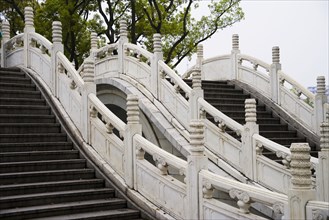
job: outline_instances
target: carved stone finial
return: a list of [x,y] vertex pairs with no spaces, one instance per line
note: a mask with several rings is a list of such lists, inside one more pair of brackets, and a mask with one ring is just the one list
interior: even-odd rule
[[278,46],[274,46],[273,48],[272,46],[272,63],[280,63],[280,50]]
[[317,94],[321,94],[321,95],[325,94],[325,77],[323,76],[318,76],[317,79]]
[[127,123],[130,124],[139,124],[139,111],[138,100],[138,96],[133,94],[129,94],[127,97]]
[[97,34],[95,32],[91,32],[91,50],[96,50],[97,48]]
[[233,34],[232,37],[232,49],[235,50],[239,50],[239,35],[237,34]]
[[128,36],[127,27],[127,22],[125,20],[121,19],[120,22],[120,36],[122,37],[126,37]]
[[246,123],[250,122],[254,122],[254,124],[257,120],[256,111],[256,100],[254,99],[246,99],[245,102],[245,119]]
[[197,49],[197,58],[198,58],[201,59],[199,58],[203,59],[203,45],[202,44],[198,44]]
[[205,183],[203,186],[202,193],[203,191],[203,198],[207,199],[211,199],[213,197],[213,193],[214,189],[210,183]]
[[310,152],[310,148],[308,144],[309,143],[292,143],[291,148],[290,146],[291,156],[291,164],[290,162],[292,178],[291,179],[293,189],[311,189],[312,187],[311,171]]
[[204,125],[202,121],[200,120],[192,120],[190,124],[191,131],[190,132],[190,137],[191,151],[195,153],[203,153],[204,149]]
[[84,69],[83,78],[84,82],[89,83],[93,83],[94,81],[94,61],[91,59],[86,59],[84,63]]
[[62,25],[60,21],[54,21],[52,24],[52,39],[53,43],[62,43]]
[[5,21],[2,21],[2,27],[3,41],[8,41],[10,38],[10,25],[8,21],[7,20],[3,20]]
[[192,88],[195,89],[201,89],[202,85],[201,80],[201,71],[199,70],[195,70],[195,71],[192,75]]
[[320,132],[321,136],[320,143],[320,148],[323,149],[329,149],[329,123],[327,122],[323,122],[320,126]]
[[25,15],[25,26],[28,27],[33,27],[34,25],[34,21],[33,23],[34,16],[32,7],[25,7],[24,13]]
[[162,52],[161,37],[162,36],[158,33],[157,33],[153,35],[153,40],[154,52]]

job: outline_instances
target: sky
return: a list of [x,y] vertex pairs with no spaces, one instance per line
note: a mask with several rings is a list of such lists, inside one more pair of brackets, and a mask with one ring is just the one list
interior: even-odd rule
[[[218,32],[210,39],[203,43],[204,51],[204,58],[210,58],[216,56],[230,53],[231,49],[231,40],[233,34],[238,34],[240,43],[240,52],[254,57],[270,64],[272,60],[272,46],[280,46],[280,59],[282,67],[282,71],[293,78],[305,87],[316,86],[316,78],[321,75],[326,77],[326,84],[328,85],[329,72],[328,55],[328,32],[329,26],[328,22],[329,0],[242,0],[241,6],[245,14],[245,19],[231,27],[223,29]],[[183,72],[195,63],[195,59],[191,59],[191,63],[185,60],[178,68],[179,73]],[[201,9],[195,13],[200,16],[207,13],[206,3],[210,1],[200,1]]]

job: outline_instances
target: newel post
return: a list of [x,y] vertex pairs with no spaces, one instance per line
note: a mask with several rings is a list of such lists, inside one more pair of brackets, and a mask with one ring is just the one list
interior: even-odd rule
[[323,76],[318,76],[317,79],[317,92],[315,96],[314,111],[315,111],[316,123],[316,133],[320,135],[320,128],[321,124],[325,121],[325,117],[326,111],[325,113],[325,108],[324,104],[327,103],[327,97],[325,93],[325,85],[326,87],[325,81],[325,77]]
[[124,69],[125,51],[124,44],[128,42],[128,35],[127,28],[127,24],[125,20],[120,20],[120,38],[118,42],[118,70],[119,74],[124,74]]
[[328,202],[329,202],[329,122],[327,117],[327,121],[322,123],[321,128],[321,133],[320,146],[321,150],[318,154],[319,163],[317,167],[316,177],[317,189],[317,200]]
[[291,154],[291,164],[290,162],[291,170],[291,175],[292,175],[290,187],[288,194],[289,216],[285,216],[289,219],[306,219],[306,205],[309,200],[314,200],[316,196],[315,192],[312,188],[311,170],[310,153],[310,148],[308,143],[292,143],[290,148]]
[[160,75],[158,69],[158,62],[159,60],[163,60],[163,55],[161,41],[161,35],[157,33],[153,35],[153,41],[154,51],[151,64],[151,89],[154,96],[154,97],[158,98],[160,83]]
[[1,48],[1,67],[6,67],[6,60],[5,62],[6,56],[6,49],[5,44],[10,38],[10,25],[8,21],[4,20],[3,22],[2,20],[2,31]]
[[197,47],[197,53],[196,68],[200,70],[201,74],[201,80],[204,80],[205,78],[204,74],[202,70],[202,63],[204,59],[203,45],[201,44],[200,43]]
[[231,59],[231,73],[229,77],[230,81],[232,79],[237,79],[239,78],[238,65],[238,55],[240,54],[239,45],[239,35],[237,34],[233,34],[232,37],[232,42]]
[[52,84],[51,82],[52,87],[51,87],[53,94],[55,94],[56,97],[58,97],[58,87],[57,89],[58,84],[57,65],[57,53],[60,52],[64,53],[64,50],[62,42],[62,26],[61,22],[57,21],[54,21],[52,24],[52,40],[53,42],[51,54],[51,58],[52,78]]
[[89,116],[90,116],[89,112],[89,108],[88,95],[92,93],[96,94],[96,85],[94,81],[95,75],[94,64],[94,60],[89,57],[84,61],[84,65],[83,74],[82,78],[84,82],[84,86],[82,90],[82,116],[81,114],[82,128],[83,129],[81,132],[85,141],[90,144],[90,129]]
[[200,120],[192,120],[190,124],[190,138],[191,152],[187,159],[188,161],[188,166],[186,176],[187,192],[189,208],[187,211],[187,219],[200,219],[199,200],[200,193],[199,192],[199,172],[203,169],[208,169],[207,164],[207,158],[204,153],[204,123]]
[[125,143],[124,162],[124,175],[125,181],[128,187],[131,188],[136,188],[134,185],[135,164],[135,156],[134,156],[136,149],[134,149],[133,142],[133,138],[135,134],[142,134],[142,128],[140,123],[139,112],[138,100],[138,96],[133,94],[129,94],[127,97],[127,122],[125,130],[124,145]]
[[198,104],[198,100],[199,98],[203,98],[204,94],[202,87],[201,75],[201,71],[200,68],[196,68],[193,72],[192,77],[192,90],[189,99],[190,121],[189,119],[190,122],[195,119],[199,119],[199,115],[198,110],[199,112]]
[[29,52],[29,45],[30,47],[29,38],[29,34],[35,32],[34,23],[34,16],[32,7],[25,7],[24,13],[25,19],[24,38],[24,66],[28,68],[30,67],[31,58]]
[[256,110],[256,100],[254,99],[246,99],[245,102],[245,122],[241,136],[242,146],[242,155],[243,155],[241,164],[245,164],[247,166],[243,166],[243,171],[246,176],[252,179],[255,179],[253,171],[256,163],[256,149],[253,149],[253,135],[259,133],[259,127],[257,123],[256,124],[257,119]]
[[280,104],[280,90],[279,85],[280,87],[279,80],[279,71],[281,70],[280,55],[280,50],[278,46],[276,46],[272,48],[272,63],[270,67],[270,84],[271,94],[271,98],[275,103]]

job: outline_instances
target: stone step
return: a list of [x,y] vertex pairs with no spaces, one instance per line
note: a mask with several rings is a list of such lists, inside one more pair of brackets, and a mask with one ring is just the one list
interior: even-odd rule
[[32,142],[28,143],[0,143],[0,152],[19,152],[38,151],[47,151],[66,150],[72,150],[73,146],[71,142]]
[[204,92],[205,101],[206,100],[212,98],[224,98],[231,99],[229,98],[235,99],[239,98],[243,99],[247,99],[251,97],[250,96],[249,94],[233,93],[208,93]]
[[261,135],[267,138],[286,138],[293,137],[291,138],[297,137],[297,132],[295,131],[273,131],[275,130],[269,131],[264,131],[260,130],[259,133]]
[[258,120],[257,122],[259,125],[259,130],[262,131],[288,131],[288,125],[278,124],[261,124]]
[[25,77],[21,77],[19,74],[17,78],[17,75],[15,75],[9,76],[11,75],[4,76],[0,74],[0,82],[3,83],[9,83],[26,84],[31,84],[31,82],[30,78]]
[[3,196],[10,196],[22,194],[29,194],[49,192],[62,191],[68,190],[72,189],[73,190],[93,188],[100,188],[104,187],[104,180],[100,179],[78,179],[76,180],[56,181],[50,182],[30,183],[22,184],[0,185],[0,194]]
[[[216,108],[221,111],[245,111],[245,105],[243,104],[226,104],[222,103],[218,104],[210,103],[211,104]],[[261,111],[265,112],[266,110],[266,106],[262,105],[257,105],[256,107],[257,111]]]
[[0,114],[0,123],[15,123],[19,122],[20,123],[53,123],[57,120],[56,119],[54,115],[35,115],[17,114]]
[[6,69],[0,68],[0,76],[3,77],[9,77],[22,78],[26,78],[26,74],[24,72],[20,72],[22,71],[18,69],[16,70],[14,70],[7,68]]
[[220,104],[241,104],[241,105],[245,103],[245,99],[239,98],[223,98],[211,97],[207,97],[205,100],[211,104],[213,105]]
[[272,138],[268,138],[268,139],[273,141],[277,143],[282,145],[286,145],[290,146],[292,142],[293,143],[304,143],[306,142],[305,138],[295,137],[284,138],[274,137],[270,137]]
[[[262,125],[281,125],[280,123],[280,119],[278,118],[257,118],[257,124]],[[245,118],[243,117],[235,117],[234,120],[243,125],[244,123],[245,125]]]
[[41,99],[21,98],[0,98],[0,105],[46,105],[46,104],[45,100]]
[[0,143],[17,143],[36,142],[63,142],[67,141],[67,135],[63,133],[45,133],[43,134],[0,134]]
[[95,177],[94,170],[92,169],[74,169],[72,170],[62,170],[40,171],[28,172],[6,173],[0,173],[0,185],[18,184],[29,183],[45,182],[60,181],[69,180],[86,179],[90,179]]
[[[230,117],[234,120],[236,118],[241,118],[245,116],[245,111],[241,111],[237,110],[238,111],[230,110],[225,110],[227,111],[222,111],[223,113],[229,117]],[[273,115],[269,112],[265,111],[258,111],[257,114],[257,118],[271,118],[272,116]]]
[[37,220],[64,220],[62,219],[71,220],[102,220],[107,219],[119,220],[117,219],[124,220],[141,220],[139,217],[140,215],[139,211],[128,208],[121,208],[123,209],[108,210],[104,211],[88,212],[81,213],[68,215],[56,216],[52,217],[40,218],[34,219]]
[[22,133],[31,134],[36,133],[40,134],[45,133],[60,133],[61,131],[61,127],[59,123],[0,123],[0,134],[18,134]]
[[12,196],[0,197],[0,206],[2,209],[17,208],[19,207],[34,206],[49,204],[61,203],[66,202],[83,201],[87,200],[104,199],[114,197],[114,190],[109,188],[97,188],[95,189],[88,189],[72,190],[64,191],[50,192],[30,194],[18,195]]
[[0,98],[25,98],[40,99],[41,97],[41,92],[39,91],[25,91],[9,90],[5,90],[0,88]]
[[204,94],[205,96],[215,94],[215,95],[218,94],[244,94],[243,91],[244,90],[240,90],[232,88],[223,88],[219,87],[217,88],[212,88],[208,90],[204,90]]
[[76,150],[64,150],[60,151],[39,151],[19,152],[12,152],[0,153],[0,159],[1,163],[9,162],[13,162],[34,161],[55,160],[74,159],[78,159],[79,157],[79,152]]
[[12,91],[35,91],[36,89],[35,85],[29,84],[10,83],[2,83],[1,81],[0,85],[0,89]]
[[48,170],[60,170],[77,169],[84,168],[86,165],[86,160],[84,159],[65,159],[59,158],[55,160],[48,160],[30,161],[30,159],[16,162],[1,162],[0,165],[0,171],[1,173],[20,172],[43,171]]
[[5,105],[0,107],[0,114],[19,114],[42,115],[46,115],[51,113],[50,107],[49,106],[33,105],[24,105],[26,106],[20,105]]
[[80,214],[88,211],[93,213],[93,217],[98,215],[95,213],[100,213],[116,209],[120,209],[121,210],[127,206],[126,201],[122,199],[116,198],[108,198],[104,199],[69,202],[56,204],[51,204],[29,207],[24,207],[12,209],[7,209],[0,211],[0,218],[9,219],[17,219],[18,216],[24,216],[24,218],[31,219],[40,218],[44,217],[44,219],[54,218],[50,216],[59,216],[55,218],[62,219],[69,219],[68,215]]

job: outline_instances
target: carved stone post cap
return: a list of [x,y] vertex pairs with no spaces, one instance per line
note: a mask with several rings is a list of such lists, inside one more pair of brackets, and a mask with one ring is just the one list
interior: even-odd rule
[[119,23],[120,23],[120,34],[121,36],[125,36],[126,38],[127,34],[127,24],[126,20],[122,19],[121,19]]
[[153,42],[154,52],[162,52],[161,38],[161,34],[157,33],[156,32],[153,36]]
[[138,96],[134,94],[128,94],[127,97],[127,123],[130,124],[139,124],[139,111],[138,100]]
[[245,102],[245,120],[247,123],[250,122],[255,122],[257,121],[256,108],[256,100],[254,99],[246,99]]
[[33,16],[34,18],[33,12],[33,8],[29,6],[28,6],[24,8],[25,22],[25,26],[33,26]]
[[320,148],[323,149],[329,149],[329,123],[327,122],[323,122],[320,126]]
[[235,50],[239,50],[239,35],[237,34],[233,34],[232,37],[232,49]]
[[2,23],[2,28],[3,40],[9,40],[10,36],[10,25],[8,21],[7,20],[3,20]]
[[62,41],[62,25],[60,21],[53,21],[52,26],[52,39],[54,43],[61,43]]
[[89,58],[87,58],[84,63],[84,70],[83,79],[85,83],[94,83],[94,60]]
[[202,153],[204,150],[204,125],[203,121],[195,119],[192,119],[190,123],[190,143],[192,148],[191,149],[192,152],[197,152]]
[[91,40],[91,49],[94,50],[92,49],[97,49],[97,34],[95,32],[91,32],[91,36],[90,34]]
[[325,94],[325,77],[323,76],[318,76],[317,79],[317,94]]
[[203,58],[203,45],[202,44],[198,44],[197,49],[197,57],[202,58]]
[[272,46],[272,63],[280,63],[280,48],[278,46],[274,46],[273,48]]

